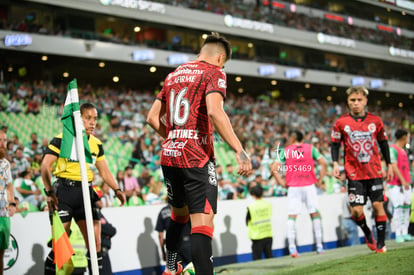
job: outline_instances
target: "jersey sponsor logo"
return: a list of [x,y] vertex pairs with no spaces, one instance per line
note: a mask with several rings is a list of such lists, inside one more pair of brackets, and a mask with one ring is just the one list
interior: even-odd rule
[[16,263],[19,253],[18,243],[17,242],[15,238],[11,233],[10,235],[9,242],[9,246],[5,251],[3,261],[4,259],[4,270],[8,270],[9,269]]
[[183,154],[180,151],[176,150],[167,149],[163,149],[163,155],[169,157],[179,157]]
[[216,175],[215,167],[214,163],[210,161],[208,164],[209,183],[214,186],[217,186],[217,182]]
[[[176,76],[189,74],[194,75],[200,75],[204,73],[204,70],[195,69],[183,68],[181,65],[177,70],[173,72],[168,75],[168,79],[169,79]],[[190,65],[192,64],[186,64],[185,67],[197,67],[197,65],[196,64]]]
[[378,185],[374,185],[371,187],[372,191],[381,190],[383,190],[383,185],[381,184],[376,184]]
[[218,81],[218,86],[223,89],[226,89],[227,85],[226,87],[226,81],[223,79],[219,78]]
[[176,141],[170,140],[168,140],[164,145],[163,143],[163,148],[166,149],[183,149],[187,143],[189,141],[187,140],[183,142]]
[[374,145],[373,144],[374,140],[370,131],[360,131],[356,130],[352,132],[350,128],[347,124],[344,129],[348,135],[347,142],[354,152],[357,158],[360,163],[368,163],[373,155],[374,154],[373,149]]

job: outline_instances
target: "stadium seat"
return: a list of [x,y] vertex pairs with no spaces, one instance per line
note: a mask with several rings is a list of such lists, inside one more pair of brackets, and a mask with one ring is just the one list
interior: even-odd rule
[[136,206],[145,205],[145,202],[142,200],[143,199],[137,196],[133,196],[129,198],[128,202],[128,206]]

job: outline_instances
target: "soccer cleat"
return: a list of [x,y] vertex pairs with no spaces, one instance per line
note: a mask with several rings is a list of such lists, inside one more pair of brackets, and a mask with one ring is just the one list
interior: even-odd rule
[[[195,271],[194,266],[192,262],[191,262],[187,264],[184,268],[182,272],[182,275],[195,275]],[[215,274],[214,271],[213,274]]]
[[414,237],[413,236],[409,234],[406,234],[402,236],[405,242],[406,241],[414,241]]
[[299,256],[299,255],[295,247],[290,247],[289,249],[289,253],[292,258],[298,258]]
[[395,239],[396,243],[403,243],[405,241],[404,236],[400,235],[395,237],[397,238]]
[[373,251],[377,250],[376,249],[376,245],[377,247],[376,241],[371,231],[371,238],[372,242],[370,242],[365,236],[365,240],[368,247]]
[[384,247],[378,249],[377,247],[376,252],[377,254],[382,253],[386,253],[387,251],[386,246],[382,246]]
[[173,273],[170,271],[166,269],[162,274],[163,275],[177,275],[181,274],[183,270],[183,265],[182,267],[181,263],[177,263],[177,271]]
[[317,247],[317,251],[316,249],[318,255],[320,255],[324,254],[324,250],[322,245],[318,245]]

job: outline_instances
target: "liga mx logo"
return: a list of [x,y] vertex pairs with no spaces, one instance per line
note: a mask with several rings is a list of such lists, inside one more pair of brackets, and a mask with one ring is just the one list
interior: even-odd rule
[[19,253],[18,246],[17,242],[15,238],[12,234],[10,234],[9,243],[9,247],[5,250],[4,259],[4,270],[8,270],[9,269],[16,263],[18,256]]

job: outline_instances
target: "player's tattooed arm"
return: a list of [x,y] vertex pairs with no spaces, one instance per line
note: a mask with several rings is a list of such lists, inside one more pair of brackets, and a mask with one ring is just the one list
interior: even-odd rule
[[244,163],[246,163],[250,162],[250,159],[245,151],[244,150],[240,152],[239,153],[240,160]]
[[239,165],[238,174],[244,176],[248,176],[251,172],[252,168],[250,159],[246,152],[243,150],[242,150],[236,153],[236,159]]

